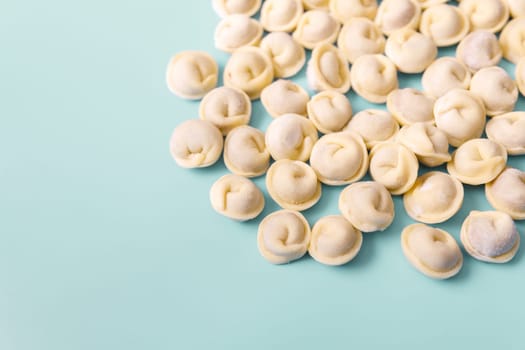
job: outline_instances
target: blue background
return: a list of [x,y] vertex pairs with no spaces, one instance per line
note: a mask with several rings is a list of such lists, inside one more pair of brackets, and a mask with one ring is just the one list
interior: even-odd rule
[[[307,257],[286,266],[272,266],[259,255],[256,243],[257,220],[240,224],[217,215],[209,206],[208,191],[212,183],[227,171],[221,161],[209,169],[185,170],[177,167],[168,153],[168,141],[174,127],[184,120],[197,117],[198,102],[184,101],[168,93],[164,78],[166,63],[174,53],[188,49],[206,50],[218,59],[222,71],[228,55],[213,49],[213,32],[218,19],[208,1],[121,1],[20,0],[1,3],[0,20],[0,350],[207,349],[248,349],[401,348],[410,349],[475,348],[522,349],[525,338],[525,262],[522,251],[507,265],[485,264],[466,256],[462,272],[448,282],[427,279],[408,264],[401,252],[399,237],[404,226],[414,222],[405,215],[400,197],[396,198],[396,220],[385,232],[365,235],[362,251],[354,261],[342,267],[326,267]],[[458,238],[461,222],[471,209],[490,209],[481,188],[467,187],[464,208],[447,223],[439,225]],[[338,213],[337,200],[341,188],[325,188],[320,202],[305,214],[311,224],[324,215]],[[252,125],[265,129],[271,119],[256,101]],[[350,92],[354,111],[372,107]],[[402,76],[401,86],[419,86],[419,77]],[[523,169],[525,160],[513,156],[508,163]],[[264,216],[278,208],[268,196]],[[305,86],[304,70],[295,80]],[[255,180],[264,190],[264,177]],[[521,96],[518,107],[523,109],[525,102]],[[518,223],[523,238],[525,225]]]

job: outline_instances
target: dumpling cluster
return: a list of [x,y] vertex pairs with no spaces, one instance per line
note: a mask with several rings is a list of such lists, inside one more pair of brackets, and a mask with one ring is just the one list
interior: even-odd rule
[[[221,177],[212,185],[209,196],[212,208],[221,215],[239,221],[256,219],[263,211],[266,203],[264,193],[251,178],[265,176],[265,191],[281,209],[267,215],[258,225],[257,244],[261,255],[272,264],[288,263],[307,254],[324,265],[343,265],[355,258],[366,241],[362,234],[387,230],[395,219],[394,196],[401,196],[405,212],[416,222],[400,232],[401,249],[410,264],[426,276],[438,279],[450,278],[461,271],[463,254],[455,237],[439,228],[425,225],[443,223],[458,214],[469,193],[469,186],[484,186],[487,199],[496,211],[472,211],[464,220],[459,238],[466,252],[474,258],[485,262],[502,263],[511,260],[519,249],[520,237],[514,220],[525,220],[525,171],[507,166],[508,156],[525,155],[525,112],[515,110],[520,95],[525,93],[525,6],[518,0],[461,0],[457,6],[442,0],[212,0],[213,8],[220,18],[213,37],[216,48],[230,55],[223,67],[222,86],[218,87],[219,64],[205,51],[178,52],[169,62],[166,74],[167,87],[173,94],[186,99],[199,100],[199,118],[182,122],[173,132],[170,141],[170,152],[178,166],[189,168],[210,167],[222,158],[230,173]],[[339,213],[322,217],[312,227],[303,212],[314,207],[321,200],[324,186],[342,186],[338,201]],[[400,85],[399,74],[421,74],[421,90]],[[250,126],[254,111],[263,111],[268,124],[266,131]],[[357,110],[349,100],[349,94],[376,106]],[[516,64],[514,75],[498,66],[503,58]],[[290,79],[303,71],[309,87],[304,87]],[[453,56],[443,56],[439,48],[457,45]]]

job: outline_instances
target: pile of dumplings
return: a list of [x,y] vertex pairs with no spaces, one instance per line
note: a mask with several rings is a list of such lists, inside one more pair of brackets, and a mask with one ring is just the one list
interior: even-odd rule
[[[284,264],[300,258],[307,253],[317,261],[330,266],[349,263],[360,251],[364,233],[386,230],[394,220],[393,195],[402,195],[405,212],[418,223],[407,226],[400,234],[401,248],[409,263],[422,273],[436,279],[448,279],[461,271],[464,255],[454,237],[442,229],[428,225],[443,223],[458,213],[464,201],[464,185],[484,185],[487,199],[495,211],[471,211],[462,224],[459,237],[464,250],[475,259],[493,263],[506,263],[516,255],[521,238],[514,221],[525,219],[525,172],[507,166],[507,157],[525,154],[525,112],[514,110],[520,93],[525,93],[525,0],[461,0],[458,6],[439,0],[212,0],[213,8],[221,18],[214,33],[215,47],[231,54],[223,70],[224,86],[217,87],[219,68],[213,57],[202,51],[181,51],[170,60],[167,70],[167,85],[172,93],[185,99],[200,100],[199,118],[185,121],[175,128],[170,141],[170,152],[178,165],[185,168],[209,167],[223,156],[224,164],[231,173],[220,178],[211,186],[210,199],[213,209],[226,217],[240,221],[257,218],[265,206],[264,194],[250,178],[265,176],[266,191],[282,209],[263,218],[258,228],[257,243],[261,255],[271,263]],[[314,206],[321,198],[323,186],[342,186],[338,204],[340,214],[321,218],[312,227],[301,212]],[[261,100],[271,122],[265,132],[249,125],[252,112],[252,100]],[[410,88],[399,89],[398,72],[421,75],[422,91]],[[378,108],[355,111],[346,95],[351,91],[370,103],[378,104]],[[308,85],[316,94],[312,96],[302,87],[288,79],[299,73],[305,65]],[[516,65],[515,80],[497,64],[504,58]],[[438,48],[457,44],[455,57],[438,57]],[[420,165],[447,170],[429,171],[418,177]],[[368,172],[372,181],[361,180]]]

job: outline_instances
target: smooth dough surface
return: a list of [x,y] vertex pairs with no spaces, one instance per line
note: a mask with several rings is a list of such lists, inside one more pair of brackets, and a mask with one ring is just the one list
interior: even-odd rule
[[340,25],[336,20],[329,12],[321,10],[312,10],[304,12],[301,17],[293,34],[294,39],[303,46],[308,49],[313,49],[317,46],[323,44],[331,44],[335,42],[339,33]]
[[352,117],[353,110],[349,99],[341,93],[331,90],[327,90],[314,95],[307,104],[307,111],[308,117],[320,132],[326,134],[341,131],[348,123]]
[[271,263],[276,264],[284,264],[300,258],[307,252],[310,243],[311,235],[310,227],[305,217],[300,213],[296,211],[286,210],[279,210],[265,217],[259,225],[257,236],[257,242],[259,251],[262,256]]
[[223,135],[227,135],[231,130],[239,126],[248,124],[251,118],[251,102],[248,96],[241,90],[224,86],[216,88],[208,93],[202,100],[199,107],[199,115],[201,119],[210,121],[219,128]]
[[261,96],[260,98],[262,103],[269,115],[275,118],[284,114],[293,113],[304,116],[307,115],[306,107],[309,100],[309,95],[302,87],[289,80],[277,80],[262,90]]
[[419,30],[425,35],[433,39],[435,43],[438,47],[450,46],[458,43],[462,38],[466,36],[469,31],[470,27],[469,21],[465,14],[455,6],[445,4],[441,4],[427,8],[424,12],[423,12],[419,26]]
[[278,160],[283,159],[287,159],[305,161],[309,159],[313,145],[317,142],[318,138],[317,130],[312,122],[308,119],[302,116],[295,114],[285,114],[273,120],[267,128],[265,139],[267,147],[273,159]]
[[394,219],[394,204],[390,192],[380,183],[373,181],[360,181],[352,184],[348,186],[341,192],[338,203],[340,211],[345,218],[351,222],[353,226],[363,232],[369,232],[382,231],[391,225]]
[[470,85],[471,75],[467,67],[457,59],[452,57],[441,57],[435,61],[426,69],[421,78],[421,82],[424,92],[430,96],[436,98],[440,97],[455,88],[464,89],[468,89]]
[[411,150],[416,156],[421,163],[429,167],[435,167],[450,161],[451,157],[448,151],[449,147],[447,135],[431,123],[416,123],[402,127],[397,135],[396,140]]
[[509,7],[510,13],[513,18],[516,18],[525,16],[525,2],[522,0],[506,0]]
[[485,193],[488,201],[496,210],[504,212],[508,214],[515,220],[525,220],[525,172],[514,168],[506,168],[498,177],[491,182],[485,185]]
[[185,121],[175,128],[170,139],[170,153],[178,165],[185,168],[193,168],[206,167],[212,165],[220,158],[223,148],[223,137],[219,129],[210,122],[198,119]]
[[516,65],[515,70],[515,75],[516,83],[522,96],[524,96],[525,98],[525,57],[522,57]]
[[274,162],[270,167],[266,176],[266,187],[273,200],[284,209],[295,210],[301,211],[310,208],[317,203],[321,196],[321,185],[314,170],[304,162],[284,159]]
[[324,10],[328,10],[329,8],[329,4],[330,0],[302,0],[305,9],[310,10],[315,9]]
[[366,100],[373,103],[385,103],[389,93],[398,88],[397,69],[393,62],[386,56],[378,54],[369,54],[358,57],[351,68],[351,84],[355,92]]
[[378,8],[377,0],[330,0],[329,4],[329,8],[331,13],[340,23],[345,23],[354,18],[365,18],[374,19]]
[[506,165],[507,159],[507,152],[503,146],[488,139],[473,139],[462,144],[452,155],[452,159],[447,165],[447,169],[450,174],[466,184],[473,185],[479,185],[487,183],[493,180],[502,172]]
[[310,164],[316,173],[321,182],[328,185],[342,185],[351,183],[360,180],[366,173],[368,169],[368,155],[366,146],[360,135],[348,131],[326,134],[316,142],[312,150],[310,160]]
[[258,44],[263,34],[263,29],[261,24],[256,20],[246,15],[236,14],[224,18],[216,27],[214,36],[215,46],[218,49],[230,53],[243,46],[254,46]]
[[462,0],[459,4],[459,8],[467,17],[469,19],[471,31],[481,29],[493,32],[499,32],[507,22],[509,17],[509,9],[506,0]]
[[336,266],[345,264],[352,260],[358,253],[361,247],[363,239],[360,231],[353,227],[351,223],[342,216],[336,215],[321,217],[312,228],[311,240],[308,252],[318,262],[328,265]]
[[303,6],[301,0],[266,0],[261,8],[260,21],[264,29],[269,32],[290,32],[295,29],[299,20],[303,13]]
[[305,49],[295,41],[290,34],[282,32],[273,32],[265,36],[260,43],[260,48],[264,50],[270,57],[272,61],[274,69],[274,74],[276,78],[286,78],[296,75],[303,67],[306,61]]
[[432,39],[412,29],[404,29],[393,32],[386,41],[385,50],[386,56],[392,60],[400,72],[407,73],[421,73],[434,61],[438,53],[437,47]]
[[525,56],[525,41],[521,39],[525,36],[525,17],[520,17],[509,21],[503,29],[501,33],[499,38],[501,47],[503,52],[503,57],[515,64],[523,57]]
[[420,272],[429,277],[437,279],[446,279],[454,276],[461,270],[463,263],[463,256],[459,247],[453,236],[443,230],[422,224],[415,224],[407,226],[402,232],[401,237],[401,244],[403,252],[408,261]]
[[379,6],[375,20],[375,22],[385,35],[390,35],[393,31],[406,28],[416,29],[420,20],[421,12],[421,7],[418,1],[414,0],[383,0]]
[[502,51],[498,39],[494,33],[484,30],[477,30],[472,32],[462,39],[456,50],[456,57],[469,68],[472,73],[484,68],[497,65],[500,61],[502,57]]
[[486,126],[486,134],[489,139],[504,146],[509,155],[521,155],[525,154],[525,112],[521,111],[516,112],[511,112],[494,117],[489,120]]
[[415,220],[429,224],[433,224],[445,222],[453,216],[460,210],[464,197],[464,190],[461,182],[444,172],[433,171],[426,173],[418,178],[412,188],[404,195],[403,200],[404,206],[407,214]]
[[386,41],[381,31],[373,21],[367,18],[357,17],[345,22],[338,36],[337,45],[351,64],[359,57],[366,54],[379,54],[383,53]]
[[497,211],[471,211],[463,223],[460,235],[461,240],[466,251],[473,257],[479,260],[492,263],[504,263],[510,261],[518,251],[520,243],[520,237],[515,224],[511,217],[505,213]]
[[393,142],[383,142],[374,146],[370,152],[370,166],[369,171],[372,178],[376,181],[384,185],[392,194],[397,195],[407,192],[414,184],[417,178],[419,166],[418,161],[414,153],[402,144]]
[[306,74],[309,86],[316,91],[334,90],[341,93],[346,93],[351,88],[350,69],[346,59],[339,49],[332,45],[328,44],[321,44],[314,48],[309,61]]
[[421,122],[434,122],[433,108],[435,100],[422,92],[412,88],[406,88],[402,89],[397,89],[391,92],[387,97],[386,105],[387,109],[400,125],[408,125]]
[[205,52],[199,51],[183,51],[172,57],[167,67],[166,78],[167,86],[172,93],[180,97],[188,99],[200,99],[217,85],[218,79],[218,65],[214,58]]
[[468,140],[478,138],[482,135],[486,120],[486,113],[484,105],[480,99],[470,92],[462,89],[453,89],[436,100],[434,107],[434,116],[437,127],[447,135],[449,143],[456,148]]
[[263,194],[259,188],[250,180],[242,176],[231,174],[227,174],[218,179],[211,187],[209,196],[211,204],[214,210],[220,214],[235,220],[244,221],[252,219],[258,216],[264,208],[265,203]]
[[353,131],[359,134],[363,138],[368,149],[370,149],[380,142],[393,140],[399,130],[399,125],[392,116],[391,114],[386,111],[373,109],[366,109],[355,114],[344,129],[345,130]]
[[269,166],[270,159],[270,155],[265,145],[264,133],[256,128],[247,125],[238,127],[232,130],[225,139],[224,148],[224,162],[226,166],[232,173],[243,176],[250,177],[256,177],[264,174]]
[[250,16],[254,15],[259,9],[261,5],[262,0],[212,0],[212,5],[215,11],[220,17],[224,17],[235,14],[241,14],[245,15]]
[[516,84],[514,81],[503,68],[495,66],[480,69],[477,73],[474,74],[471,81],[470,90],[473,94],[479,97],[483,102],[488,116],[493,116],[503,114],[512,111],[517,102],[519,92]]
[[237,49],[231,56],[227,62],[224,71],[224,85],[230,87],[234,87],[244,91],[252,100],[259,98],[261,91],[272,82],[274,75],[274,71],[272,61],[268,54],[261,48],[247,46]]

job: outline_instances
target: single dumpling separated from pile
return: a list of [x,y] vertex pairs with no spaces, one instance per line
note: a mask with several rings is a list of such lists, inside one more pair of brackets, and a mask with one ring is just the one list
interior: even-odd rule
[[479,185],[487,183],[493,180],[502,172],[506,165],[507,159],[507,152],[503,146],[488,139],[473,139],[462,144],[452,155],[452,159],[447,165],[447,169],[450,174],[466,184],[473,185]]
[[453,237],[446,231],[422,224],[417,223],[408,226],[402,231],[401,238],[401,244],[403,252],[408,261],[420,272],[429,277],[437,279],[446,279],[454,276],[461,270],[463,263],[463,256],[457,243]]
[[363,239],[360,231],[353,227],[351,223],[343,217],[338,215],[326,216],[318,220],[312,229],[311,241],[308,251],[311,256],[317,261],[323,264],[334,266],[342,265],[347,263],[353,259],[358,253],[361,247]]
[[414,153],[402,144],[394,142],[383,142],[374,146],[370,152],[370,167],[369,169],[371,177],[376,181],[384,185],[392,194],[397,195],[407,192],[414,184],[417,178],[419,166],[418,161]]
[[470,87],[470,91],[477,96],[483,101],[488,116],[493,116],[513,111],[518,99],[518,89],[516,84],[513,80],[503,68],[495,66],[496,67],[491,67],[483,68],[473,75]]
[[339,49],[332,45],[328,44],[321,44],[314,49],[308,63],[307,72],[306,72],[309,85],[313,90],[318,91],[333,90],[342,93],[346,93],[351,88],[350,69],[347,61]]
[[301,0],[266,0],[261,8],[260,21],[264,29],[269,32],[290,32],[295,29],[304,11]]
[[383,0],[379,7],[375,18],[375,22],[385,35],[389,35],[396,30],[408,28],[416,29],[420,20],[421,12],[421,7],[418,1],[414,0]]
[[265,137],[263,132],[253,127],[245,125],[233,129],[227,136],[224,143],[224,162],[229,171],[235,174],[247,177],[255,177],[263,175],[269,166],[270,158],[270,154],[265,145]]
[[241,90],[235,88],[223,87],[216,88],[208,93],[202,100],[199,107],[199,115],[201,119],[209,121],[219,128],[223,135],[227,135],[231,130],[239,126],[248,124],[251,118],[251,103],[249,97]]
[[356,133],[345,131],[325,135],[316,142],[311,152],[310,163],[320,181],[325,184],[334,186],[348,184],[360,180],[366,173],[368,169],[368,155],[366,146],[361,137]]
[[391,92],[387,97],[386,105],[388,110],[400,125],[410,125],[415,123],[426,122],[433,123],[434,121],[433,109],[435,100],[422,92],[411,88],[406,88],[402,89],[397,89]]
[[215,11],[220,17],[224,17],[235,14],[241,14],[245,15],[250,16],[254,15],[259,9],[261,5],[262,0],[212,0],[212,6]]
[[271,155],[274,160],[287,159],[305,161],[309,159],[312,148],[318,139],[318,135],[317,130],[312,122],[308,119],[302,116],[295,114],[285,114],[273,120],[267,128],[265,139],[267,147]]
[[354,63],[351,70],[351,84],[355,92],[360,96],[366,100],[373,103],[385,103],[389,93],[398,88],[398,81],[396,65],[386,56],[378,54],[361,55]]
[[266,177],[266,187],[271,198],[279,205],[285,209],[302,211],[310,208],[317,203],[321,196],[321,185],[314,170],[304,162],[282,159],[273,163],[268,170]]
[[392,60],[400,72],[407,73],[421,73],[434,61],[438,53],[437,47],[432,39],[412,29],[404,29],[393,32],[386,41],[385,50],[386,56]]
[[378,8],[377,0],[330,0],[329,7],[331,13],[340,23],[345,23],[354,18],[363,18],[374,19]]
[[456,148],[469,140],[481,137],[486,123],[486,114],[483,102],[471,92],[460,89],[453,89],[441,97],[436,100],[434,107],[434,116],[437,127],[447,135],[449,143]]
[[230,87],[234,87],[244,91],[252,100],[259,98],[261,91],[272,82],[274,75],[274,71],[272,61],[268,54],[261,48],[247,46],[238,49],[233,53],[227,62],[224,71],[224,85]]
[[205,52],[199,51],[184,51],[172,57],[167,67],[166,78],[167,86],[172,93],[180,97],[188,99],[200,99],[216,86],[218,81],[218,65],[214,58]]
[[509,21],[503,29],[501,33],[499,38],[501,47],[503,52],[503,57],[515,64],[518,63],[519,59],[525,56],[525,43],[522,39],[525,35],[525,17],[520,17]]
[[407,214],[415,220],[429,224],[433,224],[445,222],[453,216],[460,210],[464,197],[464,190],[461,182],[446,173],[437,171],[426,173],[418,178],[412,188],[404,195],[403,200],[404,206]]
[[307,111],[308,117],[320,132],[326,134],[341,131],[348,123],[352,117],[352,107],[348,98],[341,93],[331,90],[327,90],[319,93],[311,98],[307,105]]
[[260,254],[269,262],[275,264],[284,264],[300,258],[307,253],[311,237],[310,227],[305,217],[300,213],[296,211],[286,210],[279,210],[265,217],[259,225],[257,236],[257,243]]
[[471,31],[479,30],[480,29],[492,32],[499,32],[507,22],[509,18],[509,9],[506,0],[461,0],[458,7],[467,17],[469,19]]
[[363,139],[368,149],[370,149],[379,143],[392,140],[394,139],[399,130],[399,125],[395,120],[391,114],[386,111],[374,109],[366,109],[355,114],[344,129],[346,131],[352,131],[358,133]]
[[513,220],[508,214],[497,211],[471,211],[463,223],[460,235],[461,240],[466,251],[473,257],[479,260],[492,263],[505,263],[511,260],[516,254],[519,248],[520,242],[520,236]]
[[263,34],[263,28],[260,22],[246,15],[236,14],[224,18],[216,27],[214,38],[216,48],[223,51],[230,53],[243,46],[254,46],[258,44]]
[[223,148],[223,138],[222,134],[218,128],[210,122],[203,120],[198,119],[194,120],[189,120],[185,121],[175,128],[170,139],[170,153],[178,165],[185,168],[197,168],[209,166],[213,164],[220,158]]
[[259,188],[250,180],[242,176],[231,174],[227,174],[218,179],[212,186],[210,190],[210,201],[213,209],[222,215],[235,220],[244,221],[252,219],[258,216],[264,208],[265,203],[263,194]]
[[290,34],[282,32],[274,32],[267,35],[261,40],[260,47],[262,49],[270,56],[274,69],[274,74],[276,78],[286,78],[296,75],[303,67],[306,61],[305,49],[295,41]]
[[446,0],[417,0],[422,8],[423,9],[433,6],[446,3],[448,1]]
[[319,10],[324,10],[328,11],[329,9],[329,4],[330,0],[302,0],[304,8],[308,10],[314,10],[312,9]]
[[306,107],[309,100],[309,95],[301,86],[289,80],[277,80],[265,88],[263,90],[260,98],[263,105],[270,116],[274,118],[278,117],[284,114],[291,113],[297,114],[303,116],[307,116],[307,109]]
[[488,201],[496,210],[504,212],[508,214],[515,220],[525,220],[525,172],[514,168],[506,168],[498,177],[491,182],[485,185],[485,193]]
[[402,127],[397,135],[396,140],[411,150],[416,156],[421,163],[429,167],[435,167],[450,161],[451,157],[448,151],[449,146],[446,134],[431,123],[416,123]]
[[469,88],[471,79],[471,75],[467,67],[457,59],[452,57],[440,57],[429,66],[422,75],[421,82],[424,92],[431,97],[436,98],[440,97],[447,93],[451,90],[456,88],[465,90]]
[[478,30],[469,34],[461,40],[456,50],[456,57],[469,68],[470,72],[476,72],[481,69],[497,65],[502,58],[502,51],[498,39],[494,33],[484,30]]
[[340,29],[340,25],[334,17],[329,12],[321,10],[311,10],[304,13],[301,17],[293,34],[294,39],[303,46],[308,49],[313,49],[317,46],[323,44],[331,44],[335,42],[337,38]]
[[351,64],[359,57],[366,54],[379,54],[383,53],[385,46],[385,38],[379,28],[368,18],[357,17],[345,22],[338,36],[337,45]]
[[373,181],[360,181],[347,186],[340,194],[338,203],[339,209],[343,216],[355,227],[363,232],[369,232],[382,231],[389,227],[393,221],[395,213],[394,208],[394,204],[390,192],[380,183]]
[[521,111],[517,112],[512,112],[496,116],[490,119],[486,126],[486,134],[489,139],[504,146],[509,155],[520,155],[525,154],[525,112]]
[[438,47],[450,46],[458,43],[468,34],[470,27],[469,20],[465,14],[455,6],[444,4],[428,7],[422,14],[419,29],[423,34],[433,39],[435,43]]

